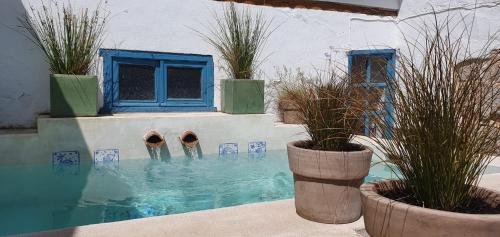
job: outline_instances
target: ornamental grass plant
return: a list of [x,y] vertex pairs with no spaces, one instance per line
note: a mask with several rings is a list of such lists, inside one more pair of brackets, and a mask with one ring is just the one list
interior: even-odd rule
[[428,208],[457,212],[469,212],[481,197],[476,188],[484,171],[493,158],[499,139],[499,128],[491,118],[498,113],[500,71],[498,51],[492,53],[491,49],[499,39],[493,34],[480,49],[472,49],[471,44],[472,27],[463,19],[450,16],[441,21],[435,13],[432,24],[422,24],[416,28],[422,38],[413,40],[406,39],[407,53],[400,53],[396,68],[396,80],[388,80],[388,88],[393,95],[391,99],[394,107],[394,127],[383,117],[377,117],[376,122],[377,126],[383,129],[390,128],[390,139],[373,138],[385,153],[387,160],[395,170],[399,185],[394,191],[384,194],[396,200]]
[[344,73],[340,73],[330,65],[327,70],[316,70],[315,75],[307,75],[299,73],[296,81],[288,81],[279,86],[282,94],[286,94],[288,100],[295,105],[298,110],[310,139],[308,146],[303,148],[326,151],[350,151],[362,149],[360,147],[351,143],[354,136],[360,130],[362,125],[361,112],[361,101],[354,92],[354,88],[350,82],[349,77]]
[[38,8],[31,6],[29,12],[20,20],[23,28],[27,30],[29,38],[43,51],[47,58],[51,73],[56,74],[64,74],[85,75],[89,73],[92,68],[94,60],[102,43],[105,25],[107,16],[103,14],[99,8],[92,11],[88,9],[83,9],[77,12],[70,4],[61,6],[56,3],[51,3],[47,4],[42,3],[42,6]]
[[210,31],[206,34],[197,31],[206,41],[216,49],[225,65],[223,68],[230,79],[254,79],[263,47],[268,39],[273,30],[270,26],[272,21],[265,18],[262,13],[253,14],[247,9],[238,9],[232,1],[225,9],[222,15],[215,15],[215,24],[208,27]]
[[270,83],[269,88],[270,93],[269,97],[274,106],[273,110],[278,113],[280,121],[284,121],[284,114],[285,110],[289,107],[295,108],[295,105],[288,94],[293,94],[297,92],[297,91],[291,89],[301,89],[298,86],[292,87],[290,83],[294,83],[305,80],[305,75],[300,68],[293,70],[285,66],[281,68],[276,68],[276,76],[277,80]]

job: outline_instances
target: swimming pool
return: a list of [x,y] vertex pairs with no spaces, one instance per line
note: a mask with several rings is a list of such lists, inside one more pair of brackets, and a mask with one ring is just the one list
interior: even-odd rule
[[[200,159],[181,157],[173,158],[164,161],[148,159],[122,160],[118,163],[97,166],[90,163],[83,163],[65,168],[42,165],[7,166],[0,167],[0,235],[16,234],[83,225],[186,212],[232,206],[244,204],[292,198],[294,193],[292,175],[289,170],[286,151],[269,151],[263,154],[253,154],[241,153],[234,157],[205,156]],[[368,181],[390,176],[390,171],[382,165],[377,165],[371,169]]]

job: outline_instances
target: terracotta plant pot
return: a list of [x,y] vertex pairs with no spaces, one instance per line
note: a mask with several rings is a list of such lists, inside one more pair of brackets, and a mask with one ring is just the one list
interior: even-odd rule
[[[365,228],[371,237],[383,237],[399,236],[410,237],[433,236],[463,236],[486,237],[500,236],[500,214],[467,214],[443,211],[415,206],[392,200],[381,196],[378,192],[381,188],[381,183],[385,187],[392,187],[397,181],[383,181],[370,183],[362,185],[361,189]],[[493,206],[500,206],[500,193],[485,189],[479,188],[487,193],[485,201]]]
[[279,105],[279,109],[282,113],[282,115],[283,123],[288,124],[303,124],[303,120],[301,118],[300,113],[297,107],[289,100],[282,100]]
[[361,151],[344,152],[324,151],[300,148],[305,146],[306,141],[295,141],[287,144],[289,164],[290,168],[294,174],[295,204],[297,214],[306,219],[317,222],[335,224],[349,223],[355,221],[361,217],[361,205],[360,186],[368,174],[373,151],[363,146]]

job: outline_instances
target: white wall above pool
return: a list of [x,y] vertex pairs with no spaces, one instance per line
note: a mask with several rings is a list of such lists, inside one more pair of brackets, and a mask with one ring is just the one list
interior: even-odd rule
[[[211,20],[214,13],[220,14],[226,3],[209,0],[150,0],[146,2],[134,0],[85,0],[71,1],[74,7],[81,6],[95,8],[101,1],[103,8],[109,11],[109,19],[103,48],[188,53],[214,55],[215,69],[215,104],[220,110],[219,80],[226,77],[220,68],[220,61],[214,49],[204,41],[195,31],[207,32],[206,27]],[[244,5],[257,12],[262,11],[270,20],[272,17],[276,29],[263,53],[269,58],[262,64],[262,77],[268,80],[274,79],[276,67],[286,66],[308,68],[325,62],[325,54],[331,54],[338,50],[338,55],[343,57],[345,49],[358,48],[368,48],[385,45],[394,45],[394,33],[395,28],[393,23],[380,23],[385,26],[373,25],[378,28],[377,37],[371,36],[371,40],[358,34],[361,30],[357,27],[350,29],[350,18],[357,17],[372,19],[380,18],[358,14],[315,10],[280,8]],[[37,113],[49,112],[48,72],[40,51],[18,33],[0,26],[3,35],[13,38],[10,42],[0,42],[0,48],[8,48],[9,53],[1,52],[3,63],[10,73],[7,77],[2,71],[7,69],[0,68],[1,86],[0,93],[5,96],[0,97],[2,105],[0,120],[0,127],[17,126],[34,126]],[[9,1],[0,3],[1,15],[7,19],[1,21],[9,25],[18,25],[17,18],[24,11],[21,1]],[[25,6],[41,4],[37,1],[23,1]],[[25,97],[31,97],[30,102],[23,102]],[[30,69],[27,73],[25,68],[42,68],[40,70]],[[350,39],[351,32],[355,35],[354,39]],[[24,58],[29,58],[30,62],[24,62]],[[102,94],[99,99],[102,106]],[[16,63],[9,62],[14,59]]]
[[[64,163],[85,162],[102,162],[108,155],[110,159],[166,159],[185,156],[186,151],[179,138],[182,132],[190,130],[196,134],[199,140],[198,155],[208,155],[219,154],[224,156],[240,153],[260,153],[270,150],[281,150],[286,149],[286,143],[293,140],[307,139],[307,135],[301,125],[274,123],[274,115],[266,114],[242,115],[232,115],[216,112],[208,113],[128,113],[111,116],[68,118],[61,118],[39,117],[37,126],[39,130],[35,133],[25,134],[0,133],[0,165],[37,163],[46,164],[59,161]],[[166,142],[159,150],[149,149],[144,143],[144,135],[152,130],[156,131],[164,137]]]
[[[246,6],[253,11],[260,11],[273,22],[277,28],[271,37],[263,52],[268,58],[262,65],[262,73],[261,77],[269,81],[275,79],[276,67],[287,66],[293,68],[300,67],[306,71],[325,63],[327,57],[331,57],[340,63],[347,64],[345,52],[355,49],[400,48],[401,42],[400,32],[411,32],[407,23],[429,12],[432,6],[438,11],[450,7],[470,13],[472,9],[477,8],[477,33],[474,40],[480,42],[488,33],[500,28],[500,7],[490,1],[480,1],[476,6],[472,5],[477,1],[451,0],[429,0],[425,1],[402,1],[398,17],[381,17],[354,13],[305,9],[296,9],[237,4],[241,6]],[[194,30],[206,32],[206,27],[212,19],[214,13],[220,13],[226,3],[210,0],[150,0],[146,1],[128,0],[72,0],[71,4],[75,7],[95,8],[100,2],[102,8],[110,13],[103,48],[111,48],[214,55],[215,70],[215,106],[220,108],[219,80],[226,77],[219,67],[221,63],[214,49],[201,39]],[[49,72],[41,51],[32,45],[30,41],[17,32],[18,17],[22,16],[30,4],[37,6],[43,1],[17,0],[1,0],[0,5],[0,128],[13,127],[34,127],[37,115],[49,111]],[[64,4],[67,0],[56,0]],[[99,98],[102,106],[102,94]]]

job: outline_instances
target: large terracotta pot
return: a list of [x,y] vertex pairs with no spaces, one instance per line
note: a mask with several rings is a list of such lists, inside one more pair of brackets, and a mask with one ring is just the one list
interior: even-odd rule
[[[361,189],[365,228],[371,237],[399,237],[444,236],[455,237],[459,236],[486,237],[500,236],[500,214],[467,214],[443,211],[415,206],[392,200],[384,197],[378,194],[378,190],[393,187],[396,181],[381,181],[361,185]],[[500,205],[500,193],[485,189],[479,188],[487,194],[486,201],[494,206]]]
[[360,186],[368,174],[373,152],[368,148],[361,146],[362,150],[358,151],[346,152],[323,151],[300,148],[305,147],[306,141],[296,141],[287,144],[289,164],[290,168],[294,174],[295,204],[297,214],[306,219],[317,222],[335,224],[348,223],[353,222],[360,218],[361,214],[361,207]]

